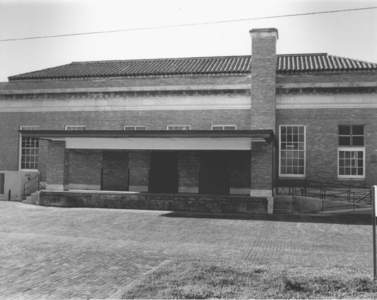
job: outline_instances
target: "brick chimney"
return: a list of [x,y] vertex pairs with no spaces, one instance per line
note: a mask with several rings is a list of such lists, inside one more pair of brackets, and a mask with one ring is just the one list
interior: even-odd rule
[[274,28],[259,28],[250,30],[252,42],[251,78],[251,129],[271,129],[275,131],[275,119],[276,97],[276,66],[277,62],[276,51],[276,42],[278,38],[278,31]]

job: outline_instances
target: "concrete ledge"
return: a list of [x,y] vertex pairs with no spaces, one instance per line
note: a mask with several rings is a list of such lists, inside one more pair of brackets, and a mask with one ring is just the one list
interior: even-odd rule
[[73,189],[88,190],[99,190],[101,188],[100,185],[81,184],[69,184],[68,187],[69,190]]
[[148,186],[146,185],[132,185],[134,186],[129,186],[129,190],[135,192],[147,192],[148,190]]
[[190,193],[197,194],[199,192],[199,188],[197,187],[181,186],[179,186],[178,189],[179,193]]
[[85,207],[108,208],[133,209],[167,210],[172,211],[203,212],[208,213],[246,213],[267,214],[267,198],[253,198],[249,196],[237,195],[223,195],[181,194],[158,194],[130,192],[82,191],[41,191],[40,195],[39,204],[46,206],[71,207]]

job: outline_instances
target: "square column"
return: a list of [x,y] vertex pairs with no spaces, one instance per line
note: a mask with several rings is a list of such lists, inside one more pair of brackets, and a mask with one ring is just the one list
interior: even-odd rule
[[250,196],[254,197],[267,198],[267,210],[268,214],[273,214],[273,143],[260,142],[256,142],[252,144],[251,157],[251,185]]
[[133,152],[129,152],[129,190],[137,192],[148,192],[149,186],[149,175],[150,167],[151,153],[148,151],[142,151],[136,152],[131,151]]
[[46,180],[47,186],[45,187],[49,190],[65,190],[68,183],[68,165],[69,167],[68,155],[66,155],[65,142],[63,141],[48,141],[48,152],[47,157],[46,176]]
[[178,152],[178,193],[199,193],[199,178],[200,160],[200,156],[199,152],[188,151]]

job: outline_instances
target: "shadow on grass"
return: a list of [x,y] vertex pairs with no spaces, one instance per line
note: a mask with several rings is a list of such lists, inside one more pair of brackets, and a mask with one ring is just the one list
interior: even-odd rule
[[354,275],[345,275],[341,273],[330,275],[325,271],[321,274],[313,275],[311,269],[302,270],[300,274],[288,274],[286,270],[280,271],[261,267],[244,269],[237,267],[232,267],[222,263],[211,263],[200,261],[178,261],[171,263],[141,279],[138,283],[124,293],[121,298],[132,299],[150,299],[154,298],[161,299],[201,299],[218,298],[222,299],[237,298],[247,299],[251,298],[264,299],[284,298],[288,299],[295,298],[359,298],[363,297],[374,298],[377,289],[377,285],[371,278]]
[[365,225],[372,225],[372,219],[371,215],[367,214],[348,213],[336,214],[295,214],[275,214],[271,215],[238,213],[237,214],[225,213],[208,213],[194,212],[175,211],[161,215],[165,217],[177,218],[181,217],[186,218],[200,218],[223,219],[253,220],[292,222],[317,223],[342,224]]

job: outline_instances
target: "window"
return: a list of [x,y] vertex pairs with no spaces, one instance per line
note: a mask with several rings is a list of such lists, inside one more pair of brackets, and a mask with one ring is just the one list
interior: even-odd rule
[[168,125],[167,128],[167,130],[191,130],[191,125]]
[[279,143],[279,176],[285,176],[300,177],[305,176],[306,149],[306,133],[305,126],[299,125],[280,125],[279,130],[280,134],[279,135],[280,138]]
[[125,125],[124,128],[124,130],[129,131],[135,131],[142,130],[146,130],[146,126],[134,125]]
[[212,130],[236,130],[237,128],[237,126],[235,125],[225,125],[217,124],[213,124],[211,127]]
[[86,126],[84,125],[65,125],[65,130],[70,131],[78,131],[85,130],[86,128]]
[[344,148],[340,147],[338,150],[338,177],[343,178],[350,178],[354,177],[355,178],[364,177],[364,161],[365,151],[364,147]]
[[[23,169],[38,169],[39,153],[39,139],[38,137],[28,136],[22,136],[21,134],[20,141],[20,168]],[[19,127],[22,130],[35,130],[39,129],[39,126],[35,125],[24,125]]]
[[365,175],[365,163],[364,130],[364,125],[339,125],[338,128],[338,176],[340,178],[363,178]]
[[364,126],[362,125],[339,125],[338,129],[339,139],[339,146],[364,146]]

